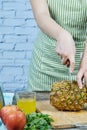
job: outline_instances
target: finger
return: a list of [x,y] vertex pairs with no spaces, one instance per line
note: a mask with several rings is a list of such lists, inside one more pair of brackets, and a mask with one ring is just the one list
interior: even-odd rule
[[70,64],[70,73],[73,73],[75,64],[75,60],[74,56],[70,56],[69,58]]
[[67,63],[67,57],[63,57],[62,60],[61,60],[63,65],[66,65]]
[[71,66],[70,65],[70,62],[68,58],[67,63],[67,67]]
[[87,88],[87,74],[85,72],[84,77],[84,78],[86,86]]
[[82,80],[83,74],[81,70],[79,73],[78,71],[77,78],[77,82],[80,89],[82,89]]

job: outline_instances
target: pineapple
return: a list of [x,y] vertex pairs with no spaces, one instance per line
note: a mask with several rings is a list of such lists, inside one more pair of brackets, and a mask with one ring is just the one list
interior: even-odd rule
[[52,105],[58,109],[59,110],[63,110],[74,111],[78,111],[84,108],[84,105],[86,101],[86,88],[84,84],[82,89],[79,88],[76,81],[72,81],[72,85],[70,82],[71,81],[60,81],[62,82],[57,82],[52,85],[52,87],[50,95],[50,101],[51,105]]

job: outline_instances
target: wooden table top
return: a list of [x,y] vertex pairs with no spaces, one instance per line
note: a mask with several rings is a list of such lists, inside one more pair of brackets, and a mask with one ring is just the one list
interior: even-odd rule
[[[36,99],[37,101],[48,100],[50,99],[50,92],[48,91],[42,91],[44,92],[40,91],[36,91]],[[60,128],[54,130],[87,130],[87,127],[83,126],[85,127],[72,128],[64,129],[58,129]],[[16,104],[15,97],[14,95],[13,100],[13,104]]]

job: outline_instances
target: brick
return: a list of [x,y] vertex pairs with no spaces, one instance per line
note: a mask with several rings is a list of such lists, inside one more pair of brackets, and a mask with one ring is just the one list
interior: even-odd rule
[[4,67],[0,66],[0,73],[1,71],[3,68]]
[[24,51],[26,51],[24,50],[28,51],[32,50],[33,46],[33,44],[29,43],[31,44],[28,43],[23,44],[21,47],[21,44],[16,44],[15,47],[16,52],[17,50]]
[[15,11],[8,11],[0,10],[0,18],[14,18],[15,16]]
[[3,35],[0,35],[0,39],[2,39]]
[[30,59],[32,54],[32,51],[27,51],[26,54],[26,59]]
[[5,42],[8,43],[12,43],[12,42],[16,43],[20,43],[25,44],[23,43],[27,42],[28,37],[24,35],[19,35],[21,36],[15,35],[5,35],[4,38]]
[[27,9],[26,5],[25,5],[22,3],[15,1],[17,2],[12,1],[14,2],[10,1],[5,1],[7,2],[3,2],[3,9],[6,10],[26,10]]
[[2,1],[0,1],[0,11],[2,8]]
[[37,24],[35,20],[33,19],[27,19],[25,22],[24,28],[25,27],[37,27]]
[[0,38],[0,44],[5,42],[6,41],[2,38]]
[[21,77],[21,75],[17,75],[15,78],[15,82],[21,81],[21,82],[25,81],[23,82],[27,82],[28,79],[27,75],[23,74]]
[[30,2],[31,1],[25,3],[27,9],[32,9]]
[[37,35],[37,28],[33,27],[34,28],[25,27],[27,28],[23,27],[15,27],[14,32],[15,34],[19,34],[22,35],[20,34],[25,35],[33,35],[31,34],[36,35]]
[[27,36],[27,38],[29,42],[29,43],[33,43],[36,39],[39,31],[37,28],[37,34],[36,35],[32,35],[31,37],[31,35]]
[[6,50],[13,50],[14,46],[14,44],[9,44],[3,43],[1,44],[0,45],[0,49],[5,51]]
[[25,23],[24,19],[4,19],[3,25],[8,26],[22,26],[24,23],[25,25]]
[[[24,75],[28,76],[29,72],[29,63],[27,66],[23,66],[23,70],[24,74],[22,75],[26,74]],[[28,78],[29,77],[27,77],[27,78]]]
[[[9,66],[11,67],[6,67],[1,70],[0,81],[1,82],[8,82],[6,83],[14,82],[16,75],[21,75],[22,77],[23,72],[22,68],[14,67]],[[22,80],[21,82],[23,82]],[[4,78],[3,79],[3,77],[4,77]]]
[[5,34],[13,34],[13,28],[11,27],[0,26],[0,35]]
[[26,19],[29,18],[34,19],[34,16],[32,10],[27,10],[23,11],[17,10],[16,13],[15,17],[18,18],[22,18]]
[[22,59],[17,60],[16,58],[15,63],[15,64],[24,66],[28,66],[29,64],[29,60],[26,59],[22,60],[24,59],[20,60]]
[[5,42],[4,39],[4,35],[1,34],[0,37],[0,44]]
[[7,66],[14,66],[14,59],[8,60],[10,59],[3,59],[1,56],[0,61],[0,67]]
[[25,57],[25,52],[21,51],[23,52],[19,51],[4,51],[3,54],[3,60],[4,58],[9,59],[24,59]]
[[[3,75],[1,72],[0,78],[0,82],[10,82],[14,80],[14,76],[9,74],[8,75],[6,71]],[[7,70],[10,71],[10,70],[11,69]]]
[[10,66],[6,66],[8,67],[4,67],[0,73],[2,74],[0,75],[7,75],[7,77],[12,76],[13,77],[17,75],[22,75],[23,73],[23,68],[22,67]]
[[3,24],[3,20],[4,19],[0,18],[0,26],[4,25]]
[[2,52],[0,52],[0,58],[2,58]]

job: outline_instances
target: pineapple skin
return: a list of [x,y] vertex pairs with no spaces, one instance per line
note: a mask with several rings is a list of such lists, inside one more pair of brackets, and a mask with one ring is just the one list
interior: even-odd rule
[[55,107],[59,110],[65,111],[63,110],[72,111],[78,111],[83,109],[84,107],[85,102],[87,101],[86,96],[87,95],[86,91],[87,91],[85,86],[84,84],[82,89],[79,88],[76,81],[72,81],[72,85],[70,82],[71,81],[59,81],[61,82],[57,82],[52,85],[50,96],[50,101],[51,105]]

